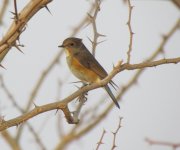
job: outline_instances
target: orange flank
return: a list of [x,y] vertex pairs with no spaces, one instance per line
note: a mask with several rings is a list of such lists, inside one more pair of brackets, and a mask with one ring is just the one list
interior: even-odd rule
[[96,81],[99,82],[97,81],[101,79],[99,77],[96,73],[85,67],[81,64],[80,63],[75,57],[69,55],[67,58],[67,62],[73,74],[83,81],[87,82],[92,83]]

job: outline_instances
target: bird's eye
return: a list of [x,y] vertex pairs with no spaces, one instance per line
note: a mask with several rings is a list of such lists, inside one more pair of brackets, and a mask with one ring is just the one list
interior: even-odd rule
[[70,43],[70,46],[74,46],[74,43]]

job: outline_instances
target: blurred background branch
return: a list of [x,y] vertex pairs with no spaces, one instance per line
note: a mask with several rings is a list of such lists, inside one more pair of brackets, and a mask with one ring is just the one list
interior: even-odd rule
[[[160,58],[162,53],[165,53],[165,46],[167,46],[170,40],[177,32],[180,26],[180,19],[178,19],[172,28],[163,36],[161,41],[158,46],[151,55],[148,56],[146,60],[136,64],[130,64],[132,46],[136,45],[136,42],[132,42],[134,27],[132,32],[131,16],[133,6],[130,0],[126,0],[128,4],[126,8],[129,14],[128,21],[128,27],[130,35],[130,39],[127,59],[127,64],[125,63],[114,67],[113,72],[111,72],[109,78],[96,85],[90,85],[84,88],[80,89],[69,97],[63,99],[64,90],[63,88],[70,77],[69,73],[64,79],[59,77],[57,91],[62,93],[55,98],[54,102],[50,103],[42,102],[46,105],[36,106],[36,100],[38,99],[44,84],[52,75],[51,73],[56,70],[57,65],[61,70],[64,66],[59,66],[64,63],[61,61],[63,54],[62,50],[58,51],[57,53],[40,73],[36,82],[32,86],[30,94],[27,95],[27,100],[24,100],[25,104],[21,105],[18,101],[18,99],[11,90],[13,88],[6,84],[5,75],[0,76],[0,81],[1,85],[0,90],[0,94],[4,93],[12,105],[12,107],[21,113],[20,117],[6,120],[3,116],[0,116],[0,127],[2,130],[1,135],[13,150],[23,150],[22,141],[28,137],[24,133],[30,133],[35,143],[39,149],[44,150],[49,149],[45,140],[53,130],[48,127],[48,121],[52,124],[55,122],[55,130],[58,137],[54,142],[53,146],[55,150],[59,150],[68,149],[73,144],[72,142],[79,139],[83,140],[83,137],[94,130],[96,127],[100,127],[100,123],[104,123],[106,117],[111,115],[115,104],[105,105],[105,101],[108,97],[103,96],[97,100],[92,107],[88,103],[84,104],[86,97],[85,93],[90,90],[101,86],[107,82],[120,71],[136,69],[129,79],[124,85],[120,84],[120,88],[116,92],[116,98],[120,101],[124,101],[123,96],[128,93],[133,86],[137,84],[140,77],[147,67],[152,67],[158,65],[170,63],[178,63],[180,59],[179,57],[175,58],[171,57],[167,59],[165,58]],[[17,10],[19,1],[14,0],[14,18],[13,22],[0,42],[0,63],[4,57],[13,46],[20,50],[23,44],[17,43],[21,34],[27,27],[27,22],[42,8],[47,7],[47,4],[51,2],[51,0],[44,0],[30,1],[21,12]],[[92,53],[95,54],[96,48],[99,43],[98,37],[105,35],[100,34],[98,29],[100,29],[97,22],[101,22],[102,13],[105,13],[103,5],[105,1],[98,0],[90,4],[88,10],[88,15],[85,14],[72,29],[68,36],[78,36],[81,30],[89,24],[92,24],[93,33],[93,39],[90,40],[92,45]],[[56,110],[56,121],[49,121],[49,118],[52,119],[52,113],[47,120],[47,116],[41,123],[40,129],[46,128],[50,131],[44,130],[42,134],[38,131],[34,121],[31,122],[25,121],[39,114],[44,112]],[[71,123],[73,123],[74,116],[71,105],[75,97],[79,97],[81,100],[76,103],[76,107],[72,106],[78,110],[78,115],[75,116],[76,120],[80,119],[80,122],[76,125],[71,126],[64,121],[64,117]],[[4,14],[7,10],[9,0],[4,0],[0,12],[0,26],[4,21]],[[118,144],[116,136],[121,126],[121,119],[120,119],[117,130],[112,134],[114,135],[111,139],[113,142],[111,149],[115,149]],[[103,141],[106,140],[105,131],[102,132],[104,133],[96,134],[97,137],[101,136],[97,145],[96,149],[101,149]],[[15,134],[9,130],[3,130],[11,126],[18,126],[15,130]],[[171,1],[179,8],[179,3],[175,0]],[[172,148],[177,148],[177,144],[170,143]],[[62,109],[64,113],[58,111],[58,109]],[[152,140],[148,140],[152,143],[156,143]],[[34,103],[35,108],[31,109]],[[85,106],[83,111],[81,106]],[[61,99],[65,101],[60,102]],[[56,18],[59,21],[63,21]],[[46,32],[51,32],[51,30]],[[39,59],[41,60],[41,55]]]
[[0,8],[0,26],[4,25],[3,24],[3,19],[5,18],[3,18],[8,6],[9,2],[9,0],[3,0],[3,1]]

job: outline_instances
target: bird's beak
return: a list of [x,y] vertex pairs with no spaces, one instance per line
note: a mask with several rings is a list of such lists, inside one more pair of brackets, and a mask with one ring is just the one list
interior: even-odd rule
[[57,47],[64,48],[64,45],[60,45]]

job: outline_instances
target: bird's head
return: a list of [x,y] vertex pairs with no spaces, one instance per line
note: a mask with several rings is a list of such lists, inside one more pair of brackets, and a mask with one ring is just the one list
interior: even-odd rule
[[66,54],[72,53],[70,54],[76,53],[80,51],[80,48],[83,43],[82,44],[82,39],[77,38],[73,37],[72,37],[65,39],[62,44],[63,45],[61,45],[57,47],[61,47],[65,49],[67,51],[65,52],[69,52]]

